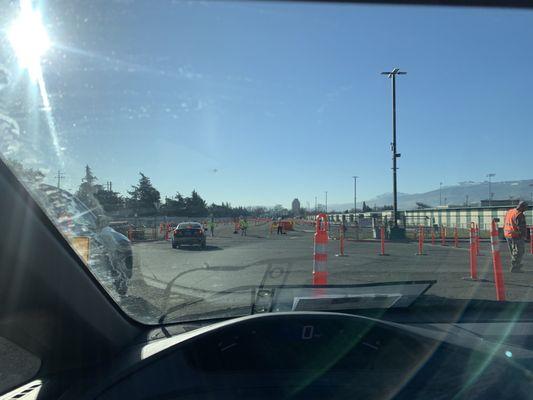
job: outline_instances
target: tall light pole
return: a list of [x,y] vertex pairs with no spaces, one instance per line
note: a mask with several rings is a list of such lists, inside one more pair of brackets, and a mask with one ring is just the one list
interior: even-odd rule
[[328,191],[325,191],[325,212],[327,215],[328,209],[328,201],[327,194],[328,196]]
[[392,141],[391,146],[393,166],[393,227],[398,229],[397,220],[397,159],[402,155],[399,153],[397,153],[396,132],[396,75],[404,75],[407,73],[402,71],[395,67],[392,71],[388,72],[382,72],[381,75],[387,75],[390,80],[392,77]]
[[354,214],[357,214],[356,209],[356,197],[357,199],[356,192],[356,183],[358,176],[354,176],[352,177],[354,180]]
[[[531,205],[533,205],[533,190],[532,188],[531,195]],[[533,184],[529,184],[529,187],[533,188]]]
[[315,213],[317,213],[317,209],[318,205],[317,200],[317,196],[315,196],[315,203],[314,210],[315,208]]
[[439,185],[439,205],[442,206],[442,184],[444,183],[440,182]]
[[486,175],[488,177],[489,181],[489,206],[493,205],[492,204],[492,199],[491,182],[491,178],[495,176],[495,174],[494,173],[490,173]]

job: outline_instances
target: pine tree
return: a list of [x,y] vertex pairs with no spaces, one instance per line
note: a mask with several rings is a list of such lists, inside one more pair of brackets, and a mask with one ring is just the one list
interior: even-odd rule
[[107,212],[116,211],[122,209],[124,206],[124,198],[117,192],[111,190],[107,190],[103,189],[95,193],[95,197],[98,201],[102,208]]
[[164,205],[162,207],[162,211],[165,215],[174,216],[186,216],[186,209],[185,200],[181,194],[178,192],[173,198],[166,197]]
[[86,165],[85,170],[85,175],[82,179],[82,183],[80,185],[76,195],[87,207],[93,210],[99,208],[99,203],[95,196],[97,192],[104,188],[100,185],[96,184],[97,179],[88,165]]
[[127,206],[140,215],[153,215],[157,213],[157,206],[160,201],[160,194],[158,190],[154,188],[149,178],[140,172],[140,178],[137,186],[132,185],[132,190],[127,193],[131,196],[127,200]]
[[208,214],[207,205],[200,195],[194,190],[193,190],[190,197],[187,197],[185,200],[186,209],[188,215],[193,216],[205,216]]

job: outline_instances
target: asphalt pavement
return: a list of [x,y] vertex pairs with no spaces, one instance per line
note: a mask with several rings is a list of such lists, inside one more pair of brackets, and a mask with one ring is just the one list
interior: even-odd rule
[[[246,236],[233,233],[233,225],[218,226],[213,237],[207,238],[207,249],[203,250],[194,246],[173,250],[169,241],[138,242],[134,244],[134,271],[128,294],[120,303],[133,314],[144,316],[145,322],[152,322],[167,312],[170,320],[178,318],[217,315],[222,310],[236,310],[241,313],[251,302],[250,287],[266,285],[311,284],[313,263],[313,226],[296,225],[295,230],[282,235],[271,233],[268,224],[256,226],[251,224]],[[460,243],[461,248],[456,248],[449,242],[447,246],[425,244],[423,257],[417,255],[417,243],[386,243],[386,256],[380,256],[380,241],[345,241],[345,257],[338,257],[340,243],[336,240],[330,240],[328,246],[328,284],[349,284],[422,280],[438,281],[427,293],[435,296],[460,299],[476,299],[495,300],[495,290],[490,243],[481,242],[481,254],[478,258],[478,281],[469,280],[469,254],[466,243]],[[512,274],[508,271],[509,259],[505,243],[502,243],[501,250],[507,301],[527,301],[533,299],[533,256],[529,254],[524,255],[524,273]]]

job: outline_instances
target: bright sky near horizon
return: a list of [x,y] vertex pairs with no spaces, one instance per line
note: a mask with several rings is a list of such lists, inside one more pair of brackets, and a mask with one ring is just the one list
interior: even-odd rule
[[[251,2],[202,2],[124,1],[46,1],[39,6],[53,46],[44,57],[43,70],[60,145],[64,149],[60,160],[43,150],[51,183],[58,167],[66,174],[66,188],[76,189],[88,163],[102,184],[112,180],[114,189],[123,193],[138,181],[140,170],[148,176],[162,195],[187,194],[196,189],[209,203],[226,201],[236,205],[289,205],[293,198],[299,198],[303,206],[324,201],[324,191],[328,191],[328,203],[350,203],[353,198],[353,175],[358,175],[358,201],[391,191],[391,84],[380,72],[397,67],[408,72],[397,81],[399,174],[399,191],[409,193],[422,192],[462,181],[483,181],[487,173],[496,173],[494,180],[531,179],[533,87],[533,12],[521,10],[340,5]],[[19,120],[23,136],[33,137],[30,123]],[[8,49],[3,39],[0,55]]]

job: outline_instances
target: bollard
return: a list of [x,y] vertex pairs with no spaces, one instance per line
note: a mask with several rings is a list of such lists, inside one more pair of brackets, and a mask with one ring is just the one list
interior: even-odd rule
[[480,254],[480,230],[478,225],[476,224],[475,223],[476,235],[475,234],[476,242],[476,255],[479,256]]
[[459,247],[458,240],[458,229],[456,225],[454,228],[454,247],[458,248]]
[[339,228],[339,253],[335,255],[339,257],[346,257],[346,255],[344,253],[344,244],[345,238],[344,229],[344,225],[341,224]]
[[328,272],[327,271],[327,255],[328,233],[328,223],[326,214],[322,213],[316,216],[316,221],[314,239],[314,245],[313,276],[313,285],[327,285]]
[[424,228],[421,224],[419,227],[418,248],[418,252],[416,255],[422,256],[420,255],[426,255],[423,253],[424,235]]
[[470,278],[473,280],[477,280],[477,267],[476,234],[476,230],[474,224],[474,223],[471,224],[470,233],[470,249],[469,253],[470,257]]
[[529,233],[530,249],[530,254],[533,254],[533,226],[530,226],[529,229]]
[[381,256],[385,256],[385,227],[383,226],[382,225],[380,229],[381,245],[381,250],[380,254]]
[[495,220],[493,220],[491,226],[491,246],[493,262],[493,266],[494,278],[496,289],[496,297],[497,301],[505,301],[505,289],[501,261],[499,244],[498,233],[497,225]]
[[434,245],[435,245],[435,230],[434,225],[431,230],[431,244]]

